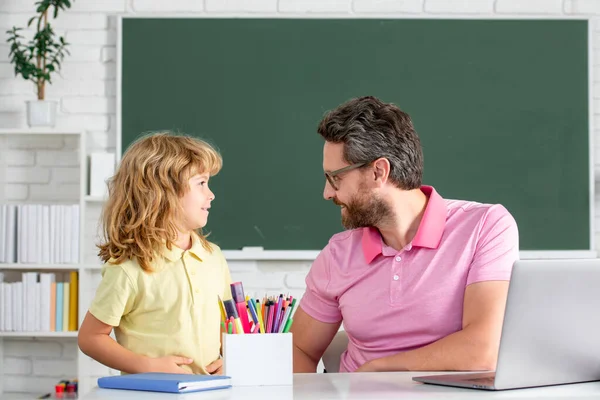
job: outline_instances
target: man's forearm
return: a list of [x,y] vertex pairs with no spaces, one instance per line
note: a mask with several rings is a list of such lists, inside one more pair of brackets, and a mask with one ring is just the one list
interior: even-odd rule
[[498,347],[488,342],[477,338],[478,335],[473,334],[467,330],[462,330],[421,348],[378,359],[371,361],[371,369],[378,371],[469,371],[494,370],[496,366]]
[[316,373],[318,363],[311,359],[308,355],[298,348],[299,347],[294,346],[293,351],[293,369],[294,373]]

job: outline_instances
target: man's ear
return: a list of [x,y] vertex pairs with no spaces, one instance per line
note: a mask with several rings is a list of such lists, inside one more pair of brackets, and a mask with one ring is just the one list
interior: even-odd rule
[[391,166],[389,160],[386,158],[379,158],[373,162],[373,176],[376,183],[380,186],[384,185],[387,181],[389,177],[391,170]]

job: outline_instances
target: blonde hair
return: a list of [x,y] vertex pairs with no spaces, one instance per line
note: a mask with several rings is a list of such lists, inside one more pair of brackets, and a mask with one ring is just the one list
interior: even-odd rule
[[[212,176],[218,173],[223,165],[221,155],[208,143],[199,139],[167,132],[160,132],[143,136],[132,144],[124,154],[117,172],[108,182],[109,196],[102,213],[103,242],[98,245],[100,258],[105,262],[119,264],[128,259],[136,259],[143,270],[152,271],[150,264],[156,256],[157,251],[164,246],[171,250],[178,235],[178,223],[184,218],[180,200],[189,190],[189,179],[194,175],[207,173]],[[197,233],[204,248],[208,251],[212,251],[211,246],[203,233],[199,229]]]

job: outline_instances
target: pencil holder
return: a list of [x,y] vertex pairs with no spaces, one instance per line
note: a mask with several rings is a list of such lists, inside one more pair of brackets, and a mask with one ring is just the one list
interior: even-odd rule
[[223,352],[224,374],[231,377],[233,386],[258,386],[293,385],[293,354],[292,333],[254,334],[229,334],[223,333]]

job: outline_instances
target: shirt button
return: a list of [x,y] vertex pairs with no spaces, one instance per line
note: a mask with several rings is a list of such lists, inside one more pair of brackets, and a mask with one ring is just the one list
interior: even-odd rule
[[398,262],[399,262],[403,259],[399,256],[398,256],[394,259]]
[[192,270],[191,275],[196,275],[196,273],[197,272],[193,271]]
[[195,293],[199,294],[197,293],[199,293],[199,289],[195,289]]
[[393,278],[395,281],[399,280],[399,276],[398,275],[394,275]]

